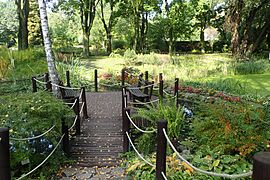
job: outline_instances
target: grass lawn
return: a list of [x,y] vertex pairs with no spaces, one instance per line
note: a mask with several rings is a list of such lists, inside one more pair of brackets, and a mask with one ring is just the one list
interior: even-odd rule
[[241,75],[231,76],[234,78],[244,83],[249,87],[252,89],[248,89],[248,92],[264,96],[269,96],[270,94],[270,73],[266,73],[264,74],[255,74],[245,75]]

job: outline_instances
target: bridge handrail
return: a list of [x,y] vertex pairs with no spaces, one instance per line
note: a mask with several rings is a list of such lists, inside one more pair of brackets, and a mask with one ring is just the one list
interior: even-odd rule
[[54,124],[52,127],[43,133],[37,136],[25,138],[20,138],[10,137],[11,140],[20,141],[25,141],[37,139],[44,136],[52,130],[55,126]]
[[64,137],[65,134],[63,134],[60,139],[56,146],[55,147],[47,157],[38,165],[30,171],[28,173],[24,174],[19,178],[16,180],[20,180],[26,177],[35,171],[45,163],[52,155],[58,147],[62,141]]

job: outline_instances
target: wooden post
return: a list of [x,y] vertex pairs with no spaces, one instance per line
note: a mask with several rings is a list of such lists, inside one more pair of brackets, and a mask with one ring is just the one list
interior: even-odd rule
[[3,180],[10,180],[11,178],[10,160],[10,155],[9,138],[9,129],[7,128],[0,128],[0,179]]
[[46,83],[46,89],[47,91],[51,91],[52,87],[51,88],[51,83],[49,79],[49,74],[47,73],[45,73],[45,76],[44,80]]
[[75,98],[77,99],[74,109],[76,116],[77,116],[77,120],[75,126],[76,131],[76,135],[80,135],[81,131],[80,133],[80,110],[79,101],[79,97]]
[[159,85],[159,95],[161,102],[164,96],[163,88],[164,88],[163,82],[164,84],[163,80],[160,80]]
[[121,74],[121,84],[123,88],[125,85],[125,69],[122,69]]
[[255,180],[269,180],[270,178],[270,152],[259,152],[255,154],[253,158],[253,172],[252,179]]
[[179,85],[179,78],[175,78],[175,83],[174,92],[174,96],[177,95],[178,95]]
[[176,107],[178,107],[178,103],[179,91],[179,78],[175,78],[175,83],[174,92],[174,96],[177,96],[175,97],[176,101],[175,104],[176,102]]
[[123,122],[122,123],[123,139],[123,150],[124,152],[128,152],[129,150],[129,141],[127,136],[126,133],[127,131],[129,134],[130,130],[130,122],[126,114],[126,111],[130,116],[130,109],[126,108],[124,110]]
[[64,134],[63,140],[62,143],[62,148],[66,155],[68,156],[70,155],[69,140],[69,132],[68,127],[65,123],[64,119],[62,119],[62,134]]
[[159,75],[159,81],[163,80],[163,74],[161,72]]
[[83,87],[81,88],[82,92],[82,101],[84,104],[83,110],[84,118],[88,119],[86,118],[88,118],[87,107],[86,98],[86,94],[85,87]]
[[167,121],[161,120],[157,122],[157,147],[156,164],[156,180],[162,180],[164,179],[161,173],[162,171],[166,176],[166,155],[167,141],[165,136],[163,132],[163,129],[165,129],[167,133]]
[[148,71],[145,71],[145,81],[148,81],[149,79],[149,75]]
[[71,87],[70,80],[70,73],[67,69],[66,73],[66,77],[67,87]]
[[95,69],[94,72],[94,78],[95,88],[95,92],[98,92],[98,82],[97,69]]
[[[149,78],[149,74],[148,71],[145,71],[145,84],[146,86],[150,83],[148,83]],[[148,88],[147,86],[144,90],[144,94],[148,94],[147,95],[149,94]]]
[[32,77],[32,92],[37,92],[37,83],[35,79],[36,79],[36,77]]

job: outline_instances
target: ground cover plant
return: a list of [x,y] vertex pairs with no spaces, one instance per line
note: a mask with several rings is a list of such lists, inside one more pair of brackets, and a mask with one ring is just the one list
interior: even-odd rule
[[[27,173],[43,161],[54,148],[61,137],[61,119],[65,119],[69,126],[72,124],[72,119],[73,114],[68,106],[51,95],[47,92],[39,92],[37,93],[24,93],[18,94],[14,97],[15,93],[7,95],[0,96],[0,126],[9,128],[11,140],[10,141],[12,177],[20,177],[23,173]],[[60,148],[58,148],[54,155],[48,161],[46,166],[43,166],[31,175],[30,177],[34,177],[43,176],[48,177],[56,172],[60,163],[67,160]],[[54,124],[55,126],[51,132],[40,138],[32,140],[18,141],[11,139],[14,138],[18,138],[18,139],[37,136],[43,133],[52,127]]]
[[[168,133],[170,138],[178,150],[194,165],[204,170],[212,171],[220,173],[237,174],[250,171],[252,166],[252,157],[255,152],[264,151],[270,151],[270,147],[269,143],[270,135],[268,128],[270,122],[269,109],[269,99],[257,101],[250,101],[238,96],[232,96],[216,90],[188,86],[180,88],[181,92],[180,98],[184,98],[193,102],[193,106],[188,107],[193,111],[193,117],[187,117],[181,109],[185,107],[179,107],[178,111],[183,113],[172,113],[178,117],[164,116],[164,112],[168,113],[176,108],[171,105],[162,104],[162,108],[159,108],[160,104],[156,107],[149,107],[146,109],[138,110],[138,114],[133,117],[141,117],[152,122],[161,119],[168,119]],[[221,178],[213,177],[197,173],[189,166],[179,160],[170,148],[168,148],[167,160],[167,179],[223,179]],[[143,162],[135,155],[128,158],[129,163],[127,171],[130,175],[137,178],[155,179],[155,170],[147,164]],[[155,163],[155,135],[144,134],[135,141],[137,149],[143,153],[150,162]],[[174,128],[173,123],[176,122],[178,126]],[[155,124],[151,123],[151,128],[155,128]],[[156,112],[156,108],[160,110]]]

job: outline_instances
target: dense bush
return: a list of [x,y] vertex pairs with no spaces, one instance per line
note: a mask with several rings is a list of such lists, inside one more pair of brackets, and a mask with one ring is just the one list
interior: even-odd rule
[[[61,136],[61,119],[65,119],[69,120],[68,124],[70,125],[72,120],[71,119],[72,113],[68,106],[65,105],[50,94],[43,92],[36,93],[25,93],[14,96],[14,94],[2,96],[0,98],[0,127],[8,127],[10,130],[10,137],[19,138],[19,139],[28,137],[32,137],[43,133],[55,125],[55,128],[49,133],[41,138],[29,141],[16,141],[11,139],[11,165],[13,176],[18,177],[38,165],[48,155],[58,142]],[[58,168],[59,164],[64,157],[60,149],[60,147],[54,156],[48,160],[47,165],[42,167],[40,170],[45,174],[50,174]],[[40,171],[35,174],[39,174]]]
[[251,61],[247,61],[235,63],[234,68],[235,70],[235,74],[239,75],[256,74],[261,74],[267,72],[269,69],[269,62],[265,60],[261,60],[257,61],[249,60]]
[[14,51],[3,48],[1,49],[0,50],[0,80],[6,79],[11,80],[24,78],[33,76],[34,75],[41,74],[47,71],[47,65],[45,59],[45,54],[44,50],[40,49],[34,49],[36,50],[31,49],[23,51]]

